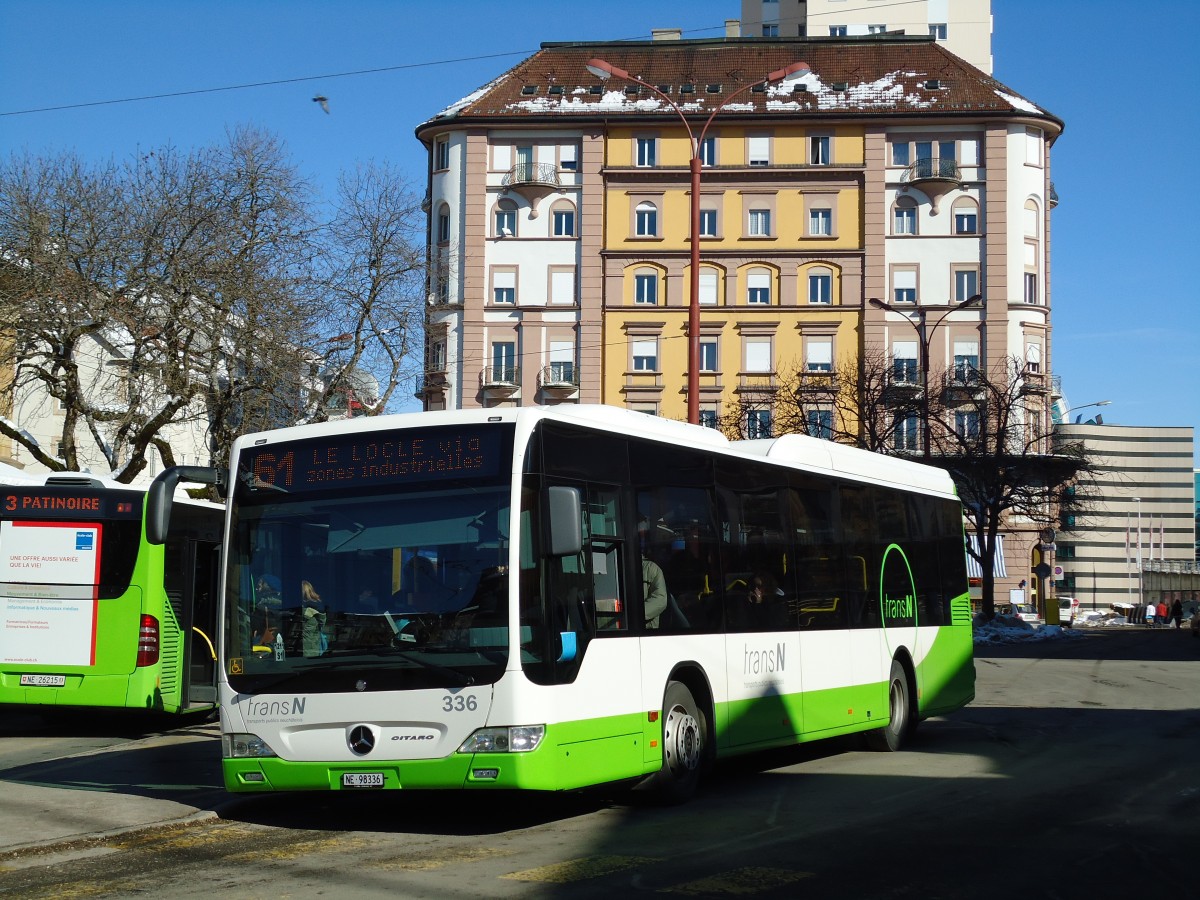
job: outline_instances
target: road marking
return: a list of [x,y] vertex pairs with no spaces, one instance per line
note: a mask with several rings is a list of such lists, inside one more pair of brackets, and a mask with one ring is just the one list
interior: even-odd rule
[[631,856],[612,856],[586,857],[499,876],[505,879],[532,882],[565,884],[603,876],[657,862],[656,858]]

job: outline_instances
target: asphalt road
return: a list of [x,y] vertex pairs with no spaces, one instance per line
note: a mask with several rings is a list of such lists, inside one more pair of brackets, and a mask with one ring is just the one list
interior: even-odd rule
[[[559,797],[401,793],[362,795],[294,795],[253,798],[228,805],[209,773],[215,771],[212,730],[196,725],[168,734],[49,734],[32,723],[0,740],[0,779],[17,783],[86,763],[93,777],[132,790],[175,791],[199,809],[221,810],[207,821],[0,857],[0,897],[202,897],[218,892],[244,897],[609,897],[615,893],[712,897],[965,898],[1200,898],[1200,878],[1193,850],[1200,811],[1200,643],[1185,632],[1125,628],[1083,632],[1073,639],[977,649],[978,697],[968,709],[923,724],[909,750],[894,754],[868,753],[850,738],[744,759],[718,767],[695,802],[666,809],[614,790]],[[129,777],[131,754],[156,759],[152,786]],[[52,757],[82,741],[84,756]]]

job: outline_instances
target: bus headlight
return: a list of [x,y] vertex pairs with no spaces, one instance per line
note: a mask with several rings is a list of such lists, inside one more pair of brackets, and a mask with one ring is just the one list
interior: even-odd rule
[[240,733],[222,734],[222,754],[224,758],[255,758],[276,757],[277,755],[264,740],[254,734]]
[[516,726],[483,728],[476,731],[457,749],[459,753],[528,752],[537,749],[544,735],[545,725],[533,725],[531,726]]

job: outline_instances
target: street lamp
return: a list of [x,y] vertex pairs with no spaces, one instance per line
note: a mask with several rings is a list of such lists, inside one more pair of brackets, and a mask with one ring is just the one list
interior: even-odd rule
[[958,302],[948,310],[931,326],[927,326],[927,309],[918,305],[915,310],[918,318],[915,323],[909,316],[909,310],[903,310],[886,301],[875,298],[869,298],[869,303],[875,307],[901,315],[916,330],[920,350],[919,362],[922,381],[922,395],[921,399],[924,457],[927,462],[931,456],[931,438],[929,388],[928,382],[930,365],[929,348],[933,334],[940,325],[953,313],[976,304],[982,300],[982,294],[974,294],[966,299]]
[[701,148],[706,132],[717,114],[736,97],[756,86],[779,81],[810,68],[806,63],[798,61],[769,74],[763,79],[745,84],[726,97],[722,103],[713,109],[698,132],[694,130],[685,113],[673,99],[654,85],[602,59],[594,58],[585,63],[589,72],[604,81],[612,77],[634,82],[648,89],[667,103],[679,116],[687,132],[692,145],[690,164],[691,181],[690,286],[688,329],[688,376],[687,387],[688,423],[699,424],[699,367],[700,345],[699,272],[700,245],[699,241]]
[[1068,408],[1063,415],[1065,419],[1069,419],[1070,413],[1077,410],[1094,407],[1098,407],[1110,405],[1112,401],[1110,400],[1103,400]]

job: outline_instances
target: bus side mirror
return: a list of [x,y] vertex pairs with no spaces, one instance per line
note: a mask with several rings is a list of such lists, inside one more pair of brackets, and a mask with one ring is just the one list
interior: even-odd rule
[[159,545],[165,543],[169,527],[174,492],[180,481],[215,485],[220,489],[222,485],[221,472],[215,468],[195,466],[174,466],[165,470],[154,479],[148,490],[146,502],[146,538],[148,543]]
[[552,486],[547,489],[550,532],[550,543],[549,552],[551,556],[560,557],[578,554],[582,549],[582,509],[579,489],[565,486]]

